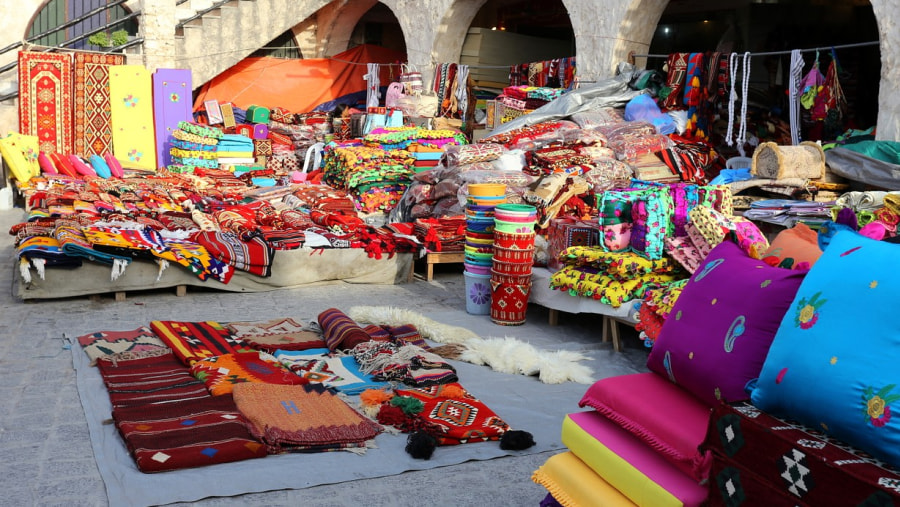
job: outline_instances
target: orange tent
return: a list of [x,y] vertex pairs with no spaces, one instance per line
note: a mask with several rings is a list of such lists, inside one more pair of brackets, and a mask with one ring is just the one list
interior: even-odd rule
[[[312,111],[316,106],[354,92],[366,92],[366,82],[363,76],[367,73],[367,63],[388,63],[405,62],[406,54],[391,49],[370,45],[361,45],[328,58],[308,59],[284,59],[269,57],[248,57],[203,85],[198,93],[194,106],[194,111],[203,110],[203,101],[216,99],[221,103],[229,102],[242,109],[255,105],[271,108],[282,107],[292,112],[299,113]],[[380,75],[381,86],[386,86],[399,75],[399,67],[382,65]]]

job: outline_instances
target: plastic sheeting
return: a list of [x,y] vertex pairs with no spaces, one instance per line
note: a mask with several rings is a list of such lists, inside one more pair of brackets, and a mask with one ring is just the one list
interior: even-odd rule
[[888,163],[845,148],[834,148],[825,152],[827,165],[833,173],[853,181],[867,184],[888,190],[900,190],[900,165]]
[[648,90],[635,90],[627,86],[635,74],[635,67],[626,63],[620,63],[615,76],[605,80],[570,91],[530,113],[508,122],[491,132],[491,135],[501,134],[512,130],[544,122],[565,119],[576,113],[598,109],[605,107],[621,107],[637,96],[648,92]]

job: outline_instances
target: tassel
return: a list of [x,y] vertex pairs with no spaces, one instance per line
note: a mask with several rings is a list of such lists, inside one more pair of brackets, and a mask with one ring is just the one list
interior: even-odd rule
[[157,261],[159,266],[158,271],[158,275],[156,281],[159,282],[163,273],[164,270],[169,267],[169,262],[165,259],[158,259]]
[[32,280],[30,272],[30,265],[27,259],[23,257],[20,260],[19,265],[20,273],[25,283],[30,283]]
[[535,442],[531,433],[520,430],[511,430],[506,432],[501,436],[500,443],[500,448],[504,450],[522,450],[527,449],[535,445]]
[[111,281],[117,280],[124,272],[128,264],[127,260],[121,259],[114,259],[113,266],[111,272]]
[[390,401],[390,405],[400,408],[405,415],[414,415],[420,413],[424,408],[424,403],[416,398],[404,396],[394,396]]
[[435,438],[424,431],[417,431],[409,435],[407,439],[407,444],[405,448],[406,452],[416,459],[421,459],[428,460],[432,455],[436,447],[437,442]]
[[45,280],[45,273],[46,259],[38,258],[34,258],[31,262],[35,268],[41,280]]

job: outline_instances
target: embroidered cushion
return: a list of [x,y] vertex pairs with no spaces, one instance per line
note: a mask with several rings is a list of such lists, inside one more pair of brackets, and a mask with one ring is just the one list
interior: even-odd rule
[[900,360],[900,322],[897,318],[897,296],[900,277],[896,265],[900,250],[897,245],[873,240],[848,230],[836,234],[803,283],[781,324],[752,395],[753,404],[776,416],[792,418],[803,424],[821,430],[895,466],[900,466],[900,419],[894,415],[900,408],[900,371],[896,366]]
[[732,242],[724,242],[712,250],[686,285],[665,322],[648,358],[649,369],[667,378],[695,395],[710,406],[717,404],[720,399],[730,402],[748,399],[744,387],[751,380],[757,378],[777,329],[803,279],[805,272],[773,267],[750,257]]

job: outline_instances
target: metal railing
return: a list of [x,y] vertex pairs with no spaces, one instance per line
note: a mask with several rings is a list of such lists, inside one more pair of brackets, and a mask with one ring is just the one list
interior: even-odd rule
[[[74,19],[62,23],[55,27],[32,36],[22,41],[18,41],[0,49],[0,55],[13,51],[34,42],[84,22],[97,15],[107,12],[116,7],[127,2],[129,0],[112,0],[106,4],[91,10]],[[137,10],[104,25],[87,30],[83,33],[52,46],[41,46],[41,50],[51,52],[66,49],[70,46],[86,39],[97,33],[104,32],[115,26],[120,25],[132,19],[138,19],[141,15],[141,11]],[[122,51],[130,47],[138,46],[143,43],[143,38],[138,37],[125,43],[99,52],[105,54]],[[16,60],[10,63],[0,67],[0,76],[18,67],[18,61]],[[18,90],[4,95],[0,95],[0,102],[12,99],[18,96]]]

